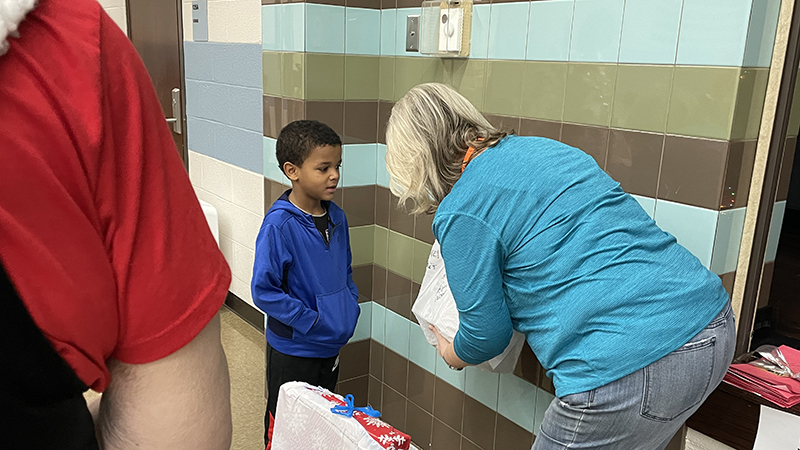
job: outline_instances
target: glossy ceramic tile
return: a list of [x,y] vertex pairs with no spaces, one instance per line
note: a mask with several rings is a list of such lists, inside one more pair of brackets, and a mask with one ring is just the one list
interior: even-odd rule
[[473,398],[491,410],[496,411],[498,402],[499,378],[499,374],[485,371],[476,367],[468,367],[464,369],[465,375],[465,391],[467,395]]
[[301,99],[305,98],[306,72],[305,57],[305,53],[281,53],[281,96],[297,99]]
[[751,9],[752,0],[684,0],[677,54],[677,63],[684,65],[699,65],[742,66],[744,54]]
[[345,8],[339,6],[319,5],[312,3],[306,3],[306,52],[329,53],[344,53]]
[[743,67],[769,67],[771,60],[777,28],[780,5],[780,0],[766,0],[753,2],[745,50]]
[[391,102],[394,101],[395,73],[396,63],[394,57],[380,57],[379,94],[379,100]]
[[378,143],[385,144],[386,142],[386,128],[394,104],[390,102],[386,102],[380,101],[378,108]]
[[389,231],[388,240],[387,263],[387,268],[400,275],[409,279],[412,277],[413,257],[413,238],[401,234],[394,231]]
[[414,239],[413,244],[414,248],[413,252],[412,275],[412,280],[417,283],[421,284],[424,277],[427,266],[427,261],[431,251],[431,244]]
[[512,450],[530,450],[533,440],[533,434],[529,431],[517,425],[512,421],[498,413],[497,418],[495,442],[495,449]]
[[575,0],[575,6],[569,60],[579,62],[617,62],[619,52],[624,0]]
[[[359,302],[363,302],[370,301],[372,296],[372,288],[373,264],[368,264],[366,265],[356,266],[352,267],[353,272],[352,275],[353,280],[359,292]],[[347,189],[348,196],[361,195],[355,193],[361,191],[366,191],[367,187]],[[352,224],[352,220],[348,220],[348,224]],[[349,219],[350,214],[349,211],[347,214]],[[374,193],[374,188],[372,190]]]
[[305,52],[305,25],[306,21],[305,14],[306,3],[298,3],[294,4],[286,4],[282,5],[282,51]]
[[465,395],[463,391],[456,388],[441,379],[435,379],[434,402],[433,413],[434,417],[440,420],[453,429],[460,433],[462,429],[464,399]]
[[483,110],[484,106],[484,95],[486,83],[486,73],[487,61],[476,59],[454,59],[447,68],[445,72],[445,82],[456,90],[473,104],[478,110]]
[[404,358],[408,358],[409,338],[409,328],[410,324],[409,320],[389,309],[385,311],[386,317],[386,334],[389,338],[384,345]]
[[736,208],[746,206],[754,164],[757,141],[748,141],[742,142],[738,142],[731,142],[729,147],[728,158],[725,177],[722,189],[722,198],[720,204],[721,209]]
[[[378,132],[377,127],[378,105],[378,101],[350,101],[345,103],[344,110],[344,133],[342,136],[343,143],[348,144],[365,144],[376,145]],[[368,173],[375,174],[376,161],[374,157],[367,162],[372,164],[369,169]]]
[[282,127],[282,115],[281,117],[282,103],[281,98],[267,95],[262,96],[262,101],[263,113],[262,111],[263,123],[262,128],[264,137],[278,138],[277,137]]
[[363,226],[361,227],[350,227],[350,238],[352,258],[352,265],[359,266],[357,265],[369,264],[373,262],[374,242],[374,226]]
[[[387,347],[384,353],[384,383],[405,397],[407,391],[408,360],[403,356],[396,353]],[[388,325],[388,320],[390,311],[387,310],[387,341],[391,341],[395,338],[390,332]]]
[[[433,215],[423,214],[416,216],[415,223],[414,238],[428,244],[433,244],[435,238],[432,231],[432,227]],[[415,252],[415,261],[418,255]]]
[[512,61],[502,61],[490,60],[487,65],[485,98],[483,111],[488,113],[511,116],[520,116],[521,110],[521,98],[520,93],[522,89],[525,65],[521,63]]
[[665,143],[658,193],[658,198],[710,209],[719,209],[728,153],[728,143],[724,141],[717,141],[671,136],[667,136]]
[[432,415],[413,403],[409,401],[407,408],[407,414],[406,429],[404,431],[412,437],[412,443],[422,449],[430,448],[431,439],[432,435],[433,419]]
[[411,324],[409,334],[410,335],[409,356],[409,360],[431,374],[435,373],[436,365],[436,359],[438,355],[434,346],[430,345],[426,339],[422,330],[417,324]]
[[371,338],[384,346],[386,339],[385,320],[386,309],[379,304],[373,302],[372,308],[371,325]]
[[405,428],[406,408],[407,399],[387,385],[383,384],[382,412],[382,419],[396,428],[401,430]]
[[[381,226],[375,226],[374,244],[374,263],[386,268],[388,267],[389,241],[389,235],[390,231],[388,229]],[[376,207],[376,216],[378,212],[377,204]]]
[[263,142],[263,153],[264,151],[263,160],[263,172],[264,176],[272,180],[277,181],[281,180],[284,176],[279,166],[275,153],[275,146],[276,140],[268,137],[264,137]]
[[683,0],[626,0],[625,5],[619,60],[620,63],[673,64],[675,63]]
[[769,73],[769,69],[741,69],[731,133],[731,140],[752,139],[757,139],[760,127],[761,119],[765,98]]
[[408,364],[408,390],[407,395],[408,399],[428,412],[432,412],[434,403],[434,389],[435,379],[434,375],[430,372],[411,362]]
[[[369,185],[367,186],[351,187],[343,190],[344,203],[343,208],[346,213],[349,225],[352,226],[361,226],[374,224],[375,210],[375,185]],[[368,265],[369,273],[364,275],[365,283],[362,285],[367,286],[365,281],[369,280],[368,292],[364,292],[360,284],[359,286],[360,293],[367,298],[371,299],[372,285],[372,267]]]
[[387,282],[387,275],[388,271],[384,268],[374,263],[373,268],[373,292],[372,297],[374,301],[384,306],[386,302]]
[[541,425],[546,411],[555,397],[554,395],[544,391],[539,390],[537,394],[535,410],[534,431],[534,435],[538,435],[541,430]]
[[436,370],[435,375],[439,378],[447,382],[459,390],[465,390],[465,371],[456,371],[449,368],[442,358],[437,355],[436,362]]
[[512,116],[505,116],[489,114],[484,114],[485,118],[489,121],[491,125],[500,130],[503,130],[509,133],[518,133],[520,126],[520,117]]
[[561,142],[580,149],[594,158],[600,168],[605,168],[608,146],[609,128],[604,128],[564,123],[562,127]]
[[[393,53],[381,53],[384,54],[393,54],[398,56],[421,57],[423,56],[418,52],[407,52],[405,49],[405,37],[407,18],[410,15],[421,15],[421,7],[414,7],[412,8],[399,8],[396,10],[395,33],[395,47]],[[416,3],[416,5],[420,5],[420,3]]]
[[345,58],[343,54],[332,54],[306,53],[306,81],[305,98],[311,100],[344,100],[344,68]]
[[773,209],[772,217],[765,256],[765,261],[770,262],[775,261],[779,243],[780,233],[783,223],[787,202],[785,201],[775,202]]
[[718,212],[714,210],[701,208],[663,200],[657,200],[655,219],[660,228],[676,237],[678,243],[683,246],[696,256],[705,267],[710,267],[711,262],[718,216]]
[[610,176],[620,183],[621,187],[627,192],[644,196],[655,197],[657,193],[659,171],[661,163],[661,159],[664,136],[660,134],[646,133],[613,129],[610,134],[607,160],[605,169]]
[[568,68],[568,63],[556,63],[526,62],[522,94],[521,116],[525,117],[560,121],[563,115]]
[[[390,176],[386,168],[385,156],[386,156],[386,144],[378,144],[377,172],[377,185],[385,188],[389,188]],[[386,225],[388,226],[388,222]]]
[[264,95],[281,96],[282,94],[282,58],[281,53],[269,52],[262,52],[262,87]]
[[380,55],[396,55],[396,45],[395,47],[396,33],[397,11],[396,9],[380,10],[381,15],[380,42]]
[[[370,340],[370,375],[378,380],[383,380],[383,375],[384,359],[385,347],[373,339]],[[380,397],[380,392],[377,396]]]
[[529,432],[533,432],[534,420],[534,407],[538,389],[533,385],[512,374],[500,374],[500,382],[498,408],[498,413],[504,416]]
[[560,122],[521,118],[519,134],[525,136],[535,136],[544,137],[555,140],[560,140],[562,124]]
[[369,370],[369,360],[370,344],[369,340],[363,341],[355,341],[351,339],[349,343],[343,347],[340,353],[340,365],[339,380],[347,380],[367,375]]
[[460,450],[460,437],[459,433],[448,426],[443,422],[434,417],[433,422],[433,429],[430,448],[440,450]]
[[488,59],[502,59],[507,60],[512,59],[521,60],[525,59],[526,43],[526,36],[528,28],[529,2],[513,3],[492,4],[491,9],[489,30]]
[[[405,211],[400,209],[398,205],[398,198],[392,195],[390,203],[390,208],[389,212],[390,214],[389,221],[390,229],[405,236],[411,237],[413,235],[414,223],[414,218]],[[408,245],[413,245],[413,241],[408,241]]]
[[613,65],[587,64],[570,64],[568,69],[565,105],[563,120],[567,122],[605,126],[609,125],[611,116],[612,102],[617,71],[617,66]]
[[735,271],[736,270],[747,208],[738,208],[720,212],[718,222],[710,270],[719,275]]
[[491,4],[473,4],[472,19],[472,26],[469,58],[487,58],[488,54],[489,32],[489,25]]
[[530,3],[530,14],[528,28],[526,59],[540,61],[568,61],[572,28],[573,13],[575,0],[552,0],[550,1],[535,1]]
[[279,51],[283,50],[282,29],[281,25],[283,21],[282,16],[283,7],[279,4],[261,5],[262,21],[262,47],[264,50]]
[[359,407],[366,406],[368,402],[368,389],[369,377],[367,376],[360,377],[340,382],[337,389],[337,393],[344,396],[349,394],[354,396],[354,406]]
[[673,79],[673,86],[668,116],[667,132],[673,134],[721,139],[729,139],[732,125],[736,91],[739,80],[739,68],[695,67],[676,67]]
[[636,195],[631,195],[640,205],[651,218],[655,218],[655,214],[656,200],[653,198],[640,196]]
[[430,82],[443,82],[445,79],[445,61],[439,58],[417,58],[399,57],[395,59],[395,94],[394,99],[398,100],[404,96],[410,89],[419,84]]
[[464,401],[463,428],[463,435],[483,449],[492,449],[495,435],[496,412],[469,396],[465,396]]
[[412,283],[411,281],[388,270],[387,278],[386,308],[411,321],[411,295]]
[[350,100],[375,100],[379,98],[380,66],[380,58],[371,56],[359,56],[347,55],[345,58],[345,99]]
[[672,84],[673,66],[655,66],[619,65],[618,70],[611,122],[611,126],[626,129],[659,132],[664,132],[666,127],[668,108]]
[[376,55],[380,55],[381,39],[381,11],[376,9],[369,9],[348,7],[346,10],[345,37],[345,52],[349,54]]

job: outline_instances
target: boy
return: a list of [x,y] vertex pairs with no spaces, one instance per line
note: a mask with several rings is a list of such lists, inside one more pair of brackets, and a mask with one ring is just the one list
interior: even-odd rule
[[277,159],[282,170],[292,183],[292,189],[284,193],[267,212],[257,238],[252,288],[254,303],[267,314],[267,412],[265,416],[265,443],[269,450],[279,390],[283,382],[302,381],[334,391],[338,378],[338,353],[353,334],[360,311],[357,290],[352,278],[348,225],[344,212],[331,201],[338,185],[342,151],[340,138],[331,128],[317,121],[302,120],[290,123],[280,131],[276,146]]

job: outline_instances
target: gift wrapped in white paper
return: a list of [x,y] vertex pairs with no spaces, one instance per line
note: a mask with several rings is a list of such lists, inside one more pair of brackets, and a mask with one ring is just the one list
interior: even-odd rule
[[331,411],[334,406],[345,405],[346,401],[340,396],[325,389],[300,382],[290,382],[282,385],[278,399],[271,446],[274,450],[409,450],[410,438],[379,419],[355,412],[352,416],[338,414]]
[[[412,309],[428,342],[435,346],[437,342],[435,335],[428,329],[428,325],[434,325],[441,335],[446,339],[452,342],[458,330],[459,324],[458,310],[447,280],[445,263],[441,256],[439,241],[434,241],[429,257],[428,263],[421,287]],[[484,370],[500,373],[511,373],[515,368],[526,337],[521,333],[514,331],[511,340],[503,353],[478,366]]]

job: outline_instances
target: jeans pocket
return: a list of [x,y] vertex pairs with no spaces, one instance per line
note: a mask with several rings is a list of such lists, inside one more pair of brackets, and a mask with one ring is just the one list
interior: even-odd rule
[[690,342],[643,369],[644,373],[644,389],[641,410],[641,415],[646,418],[657,421],[666,422],[671,421],[700,403],[704,398],[712,378],[715,361],[715,352],[716,336],[711,336]]
[[591,390],[582,392],[568,395],[559,398],[558,400],[563,404],[571,408],[576,409],[585,409],[589,408],[594,400],[596,389]]

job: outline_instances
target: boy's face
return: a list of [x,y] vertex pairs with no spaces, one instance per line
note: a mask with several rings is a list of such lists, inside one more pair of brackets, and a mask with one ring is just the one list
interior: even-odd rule
[[300,168],[287,162],[285,167],[287,175],[292,181],[295,191],[299,191],[310,199],[317,201],[323,200],[328,201],[332,200],[339,180],[342,157],[341,146],[320,146],[313,149]]

